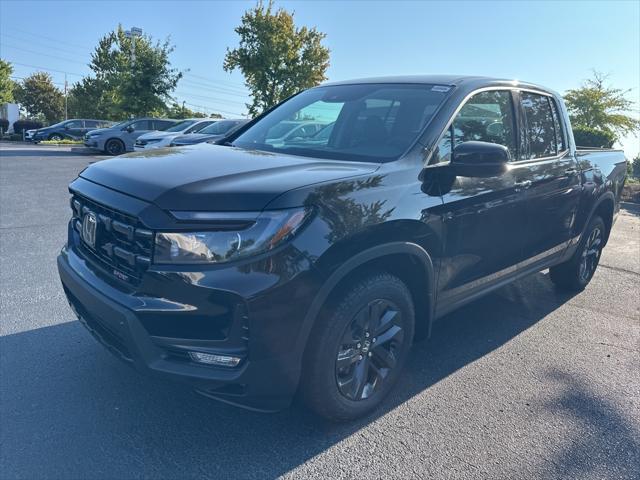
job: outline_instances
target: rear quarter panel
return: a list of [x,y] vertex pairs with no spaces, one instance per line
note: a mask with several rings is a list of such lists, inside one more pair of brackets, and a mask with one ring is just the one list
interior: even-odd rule
[[580,234],[586,227],[593,213],[604,202],[613,202],[613,216],[611,220],[614,221],[619,209],[619,202],[626,178],[626,160],[622,151],[616,150],[576,150],[576,157],[582,178],[583,189],[575,224],[575,231],[576,235]]

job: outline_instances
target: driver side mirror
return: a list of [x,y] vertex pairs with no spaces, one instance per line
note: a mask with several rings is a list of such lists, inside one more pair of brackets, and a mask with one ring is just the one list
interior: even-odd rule
[[135,131],[135,128],[131,125],[129,125],[122,130],[124,130],[128,132],[129,133],[131,133]]
[[452,153],[451,165],[456,175],[466,177],[487,177],[500,175],[506,171],[507,165],[511,159],[509,150],[504,146],[495,143],[476,141],[468,141],[462,143],[455,147]]

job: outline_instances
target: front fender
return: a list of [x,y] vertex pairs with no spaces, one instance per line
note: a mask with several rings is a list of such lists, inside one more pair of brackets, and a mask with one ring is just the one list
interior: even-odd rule
[[428,303],[428,316],[427,320],[429,331],[434,317],[435,297],[434,291],[435,285],[435,276],[433,263],[430,255],[419,245],[409,242],[392,242],[369,248],[351,257],[333,272],[322,285],[312,302],[304,318],[296,344],[301,346],[300,355],[301,360],[310,333],[317,320],[321,310],[338,284],[351,273],[360,267],[372,261],[391,255],[408,255],[417,261],[424,269],[427,280],[425,295]]

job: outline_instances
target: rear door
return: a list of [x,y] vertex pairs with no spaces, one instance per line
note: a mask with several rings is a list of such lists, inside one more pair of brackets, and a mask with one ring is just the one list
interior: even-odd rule
[[563,123],[557,103],[553,96],[537,92],[521,91],[518,95],[522,121],[523,145],[519,160],[513,165],[517,184],[525,193],[528,223],[523,245],[525,258],[522,267],[549,261],[552,257],[561,255],[571,239],[581,190],[580,178],[576,160],[568,148],[566,127]]
[[89,131],[101,128],[99,122],[95,120],[85,120],[84,123],[84,133],[86,133]]
[[70,137],[74,139],[80,139],[84,134],[84,125],[83,120],[72,120],[67,122],[64,127],[66,136]]
[[[514,273],[522,257],[523,237],[527,223],[524,194],[516,188],[514,176],[509,168],[506,173],[484,177],[456,177],[451,179],[451,184],[443,184],[441,193],[443,200],[443,224],[445,229],[444,252],[439,278],[439,301],[451,305],[473,293],[501,280]],[[516,117],[512,92],[508,90],[491,90],[475,94],[462,107],[438,145],[435,154],[441,162],[450,161],[451,150],[464,141],[481,141],[499,144],[508,148],[513,159],[518,157],[518,139]]]

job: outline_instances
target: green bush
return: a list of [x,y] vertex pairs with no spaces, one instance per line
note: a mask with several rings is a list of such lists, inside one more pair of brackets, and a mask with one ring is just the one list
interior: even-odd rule
[[575,142],[578,147],[598,147],[611,148],[616,141],[616,137],[613,132],[606,130],[601,130],[587,127],[575,126],[573,131]]
[[43,124],[41,122],[32,120],[17,120],[13,125],[14,133],[18,134],[22,134],[23,130],[38,129],[43,127]]

